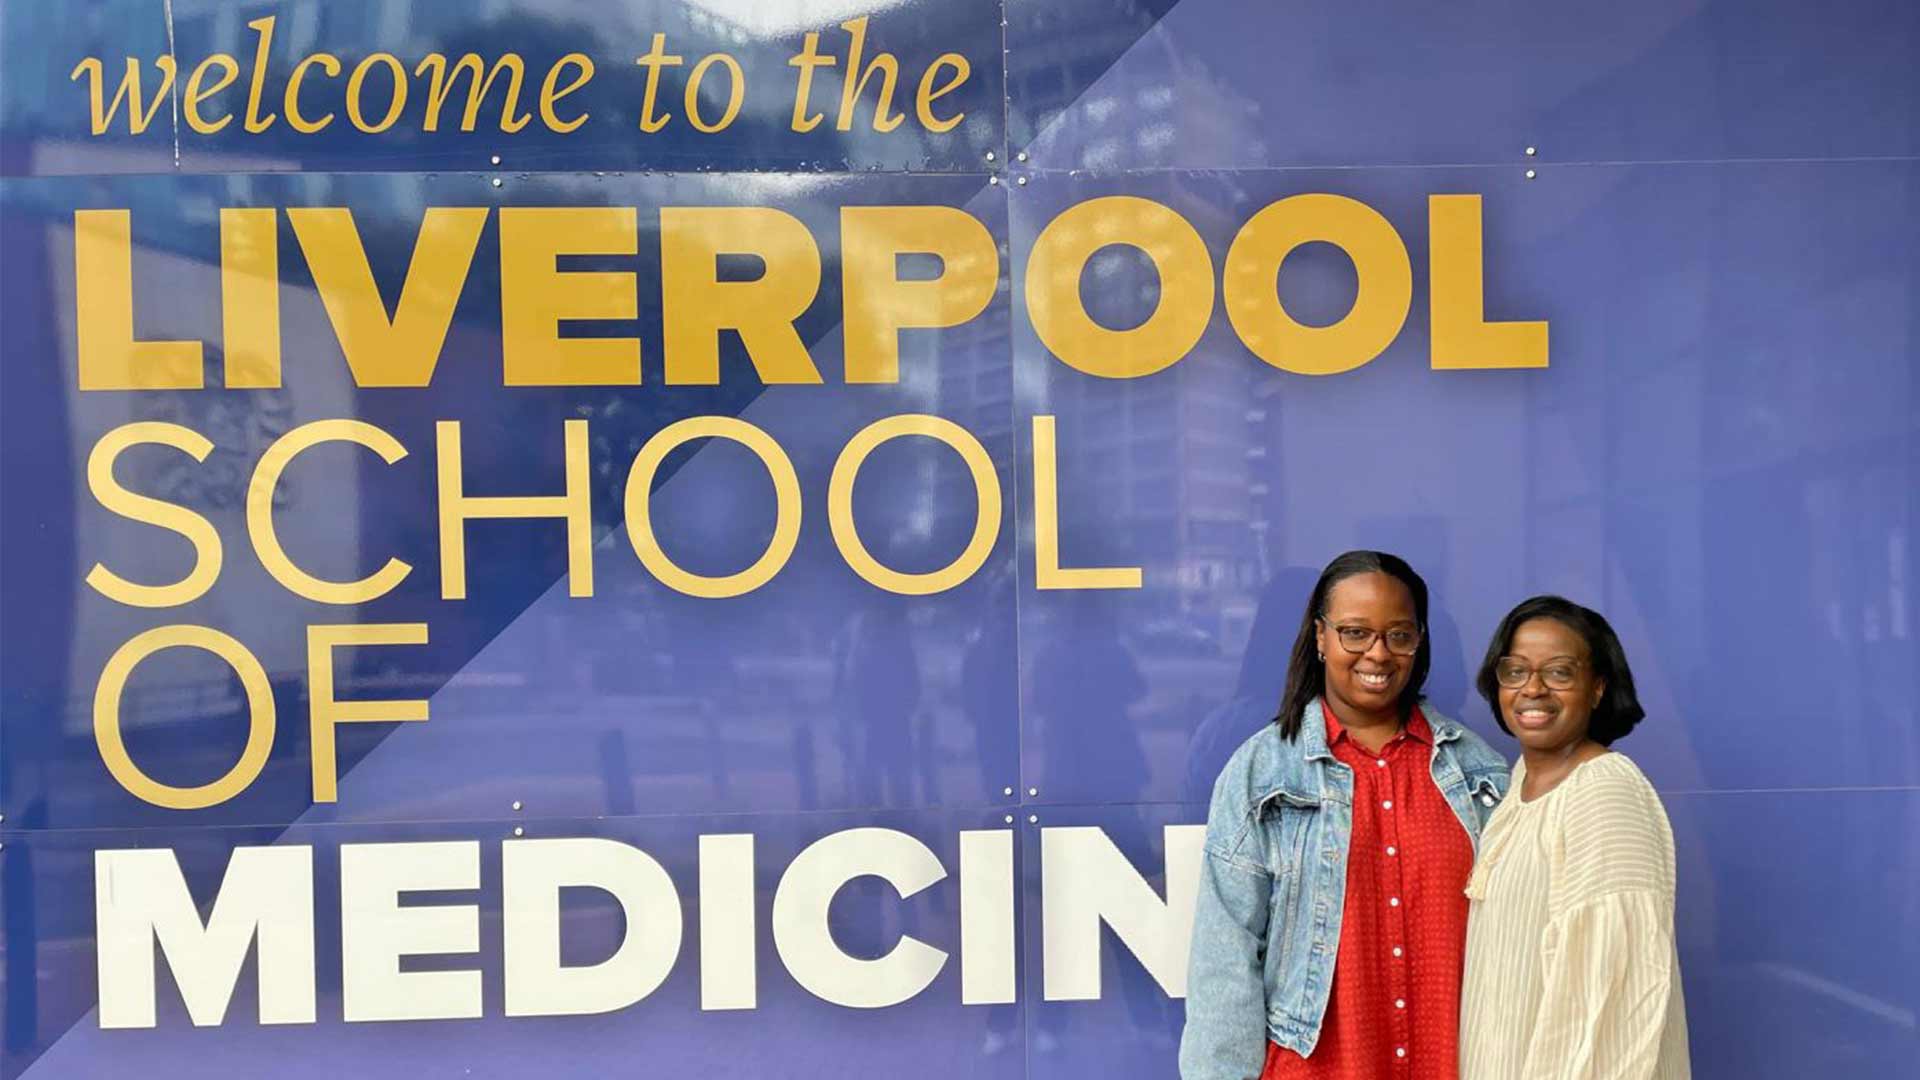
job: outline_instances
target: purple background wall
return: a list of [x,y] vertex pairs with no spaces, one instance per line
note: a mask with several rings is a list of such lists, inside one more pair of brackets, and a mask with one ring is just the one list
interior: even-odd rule
[[[1099,825],[1160,889],[1162,824],[1198,822],[1213,771],[1271,712],[1293,623],[1318,565],[1350,546],[1403,553],[1435,590],[1433,700],[1503,745],[1466,675],[1500,613],[1531,592],[1559,591],[1604,610],[1623,635],[1650,717],[1622,746],[1660,786],[1680,845],[1680,945],[1700,1077],[1901,1076],[1920,1052],[1920,730],[1915,713],[1920,369],[1920,8],[1901,0],[1451,4],[1084,0],[874,5],[872,38],[914,72],[949,48],[974,60],[966,123],[947,135],[791,134],[782,95],[754,96],[728,138],[632,137],[638,54],[657,30],[689,57],[727,47],[752,71],[780,70],[798,35],[861,12],[853,3],[807,22],[732,3],[289,3],[7,0],[0,21],[0,819],[5,1075],[596,1075],[645,1063],[673,1075],[1168,1076],[1183,1012],[1112,939],[1099,1001],[1041,1001],[1037,827]],[[219,340],[218,207],[350,205],[391,297],[425,205],[640,206],[639,319],[608,329],[659,340],[655,205],[777,205],[810,225],[827,267],[801,329],[827,385],[763,387],[731,341],[718,387],[662,387],[654,348],[637,390],[502,389],[496,273],[477,264],[431,391],[354,389],[284,223],[285,388],[86,396],[74,392],[70,228],[76,208],[132,207],[139,332]],[[761,1000],[755,1012],[699,1012],[695,933],[660,992],[607,1017],[502,1019],[497,941],[484,933],[485,1019],[342,1025],[329,853],[343,841],[481,838],[483,920],[498,911],[498,840],[518,825],[530,836],[610,835],[652,851],[690,894],[698,834],[749,831],[759,837]],[[1348,195],[1381,211],[1410,247],[1415,304],[1396,344],[1357,372],[1309,379],[1260,364],[1219,310],[1194,353],[1153,377],[1101,381],[1055,361],[1027,321],[1023,270],[1037,232],[1063,208],[1105,194],[1141,195],[1180,211],[1220,261],[1242,221],[1273,200],[1307,191]],[[594,123],[573,136],[193,136],[163,111],[146,134],[89,138],[71,66],[80,55],[251,53],[250,18],[280,15],[276,56],[517,49],[533,62],[580,47],[599,59]],[[792,854],[823,834],[876,823],[913,833],[952,866],[959,830],[1012,827],[1020,863],[1021,1001],[962,1007],[954,966],[908,1004],[864,1013],[817,1001],[787,978],[764,935],[771,888]],[[245,978],[223,1027],[191,1028],[165,978],[156,1030],[102,1031],[93,1016],[92,851],[170,846],[204,904],[236,844],[313,843],[320,869],[320,1023],[259,1027]],[[86,713],[103,659],[132,633],[171,620],[209,623],[247,640],[272,673],[284,723],[265,774],[238,800],[188,815],[136,801],[101,768]],[[353,674],[432,698],[432,722],[343,728],[339,803],[308,803],[302,626],[339,615],[281,592],[248,553],[237,507],[256,453],[293,424],[340,415],[380,423],[416,453],[393,468],[335,447],[293,472],[282,520],[295,558],[332,577],[358,576],[398,553],[418,569],[362,619],[432,624],[431,646],[381,652]],[[772,433],[797,465],[809,515],[793,560],[772,585],[734,601],[689,600],[653,582],[617,534],[626,461],[664,423],[692,414],[736,415]],[[966,585],[926,599],[883,595],[846,570],[825,530],[826,475],[850,434],[897,411],[943,415],[981,439],[1009,496],[995,553]],[[867,202],[961,206],[986,224],[1002,250],[1001,290],[976,320],[905,339],[898,385],[841,384],[838,208]],[[123,609],[80,583],[96,558],[157,581],[190,564],[186,544],[112,517],[85,495],[85,455],[105,430],[136,418],[188,423],[223,447],[201,468],[138,474],[218,522],[230,552],[220,584],[180,612]],[[561,420],[587,417],[594,433],[597,596],[570,600],[558,526],[474,526],[466,602],[438,598],[431,423],[462,419],[470,471],[500,493],[558,488]],[[1431,371],[1426,356],[1426,198],[1483,195],[1489,318],[1550,320],[1553,363],[1543,371]],[[707,444],[671,459],[653,495],[661,541],[693,570],[733,570],[762,549],[773,523],[763,470],[737,446]],[[948,452],[903,442],[875,457],[854,499],[864,536],[895,565],[925,570],[953,558],[973,526],[969,478]],[[229,764],[245,724],[220,669],[158,658],[126,705],[131,752],[158,779],[200,783]],[[1056,415],[1067,561],[1143,567],[1143,589],[1103,593],[1033,589],[1030,416]],[[832,911],[842,945],[875,956],[903,932],[955,949],[953,881],[902,901],[871,880],[850,885]],[[1335,248],[1309,245],[1283,264],[1277,287],[1297,318],[1331,323],[1352,303],[1356,272]],[[1095,317],[1125,327],[1151,311],[1160,282],[1138,255],[1112,248],[1095,257],[1081,288]],[[589,901],[567,911],[588,956],[619,922]]]

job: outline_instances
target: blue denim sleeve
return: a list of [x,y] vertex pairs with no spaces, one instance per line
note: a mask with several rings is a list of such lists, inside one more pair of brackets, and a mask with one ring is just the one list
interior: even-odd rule
[[1259,852],[1251,848],[1251,814],[1244,777],[1234,777],[1243,755],[1237,755],[1216,784],[1209,814],[1205,853],[1198,890],[1187,987],[1186,1020],[1179,1056],[1181,1080],[1256,1080],[1263,1069],[1268,1039],[1264,970],[1272,879]]

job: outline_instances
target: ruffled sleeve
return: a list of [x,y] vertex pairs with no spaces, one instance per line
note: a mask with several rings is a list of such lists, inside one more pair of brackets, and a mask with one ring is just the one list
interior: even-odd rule
[[1522,1076],[1561,1080],[1622,1080],[1651,1077],[1658,1063],[1668,1006],[1675,984],[1671,899],[1646,890],[1612,892],[1578,905],[1550,922],[1543,944],[1543,991]]

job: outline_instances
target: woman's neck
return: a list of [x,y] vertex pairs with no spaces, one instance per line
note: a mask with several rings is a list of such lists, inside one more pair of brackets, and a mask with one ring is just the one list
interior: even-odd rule
[[1553,791],[1578,765],[1608,752],[1607,748],[1589,739],[1584,738],[1565,747],[1540,750],[1523,747],[1522,758],[1525,764],[1525,779],[1521,796],[1528,801]]
[[1405,719],[1397,709],[1383,713],[1372,711],[1359,711],[1346,707],[1333,706],[1330,702],[1328,707],[1333,708],[1336,717],[1351,739],[1369,752],[1377,752],[1404,729]]

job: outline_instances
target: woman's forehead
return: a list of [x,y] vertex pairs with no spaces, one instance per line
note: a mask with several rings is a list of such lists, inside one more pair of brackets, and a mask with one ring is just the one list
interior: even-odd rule
[[1515,653],[1524,652],[1562,655],[1578,658],[1587,656],[1590,650],[1584,637],[1579,631],[1557,619],[1546,617],[1537,617],[1525,621],[1515,628],[1507,651]]
[[1379,572],[1369,572],[1346,577],[1333,584],[1328,593],[1327,608],[1330,614],[1338,615],[1344,613],[1359,617],[1368,616],[1385,619],[1414,621],[1415,615],[1412,593],[1405,584],[1390,576]]

